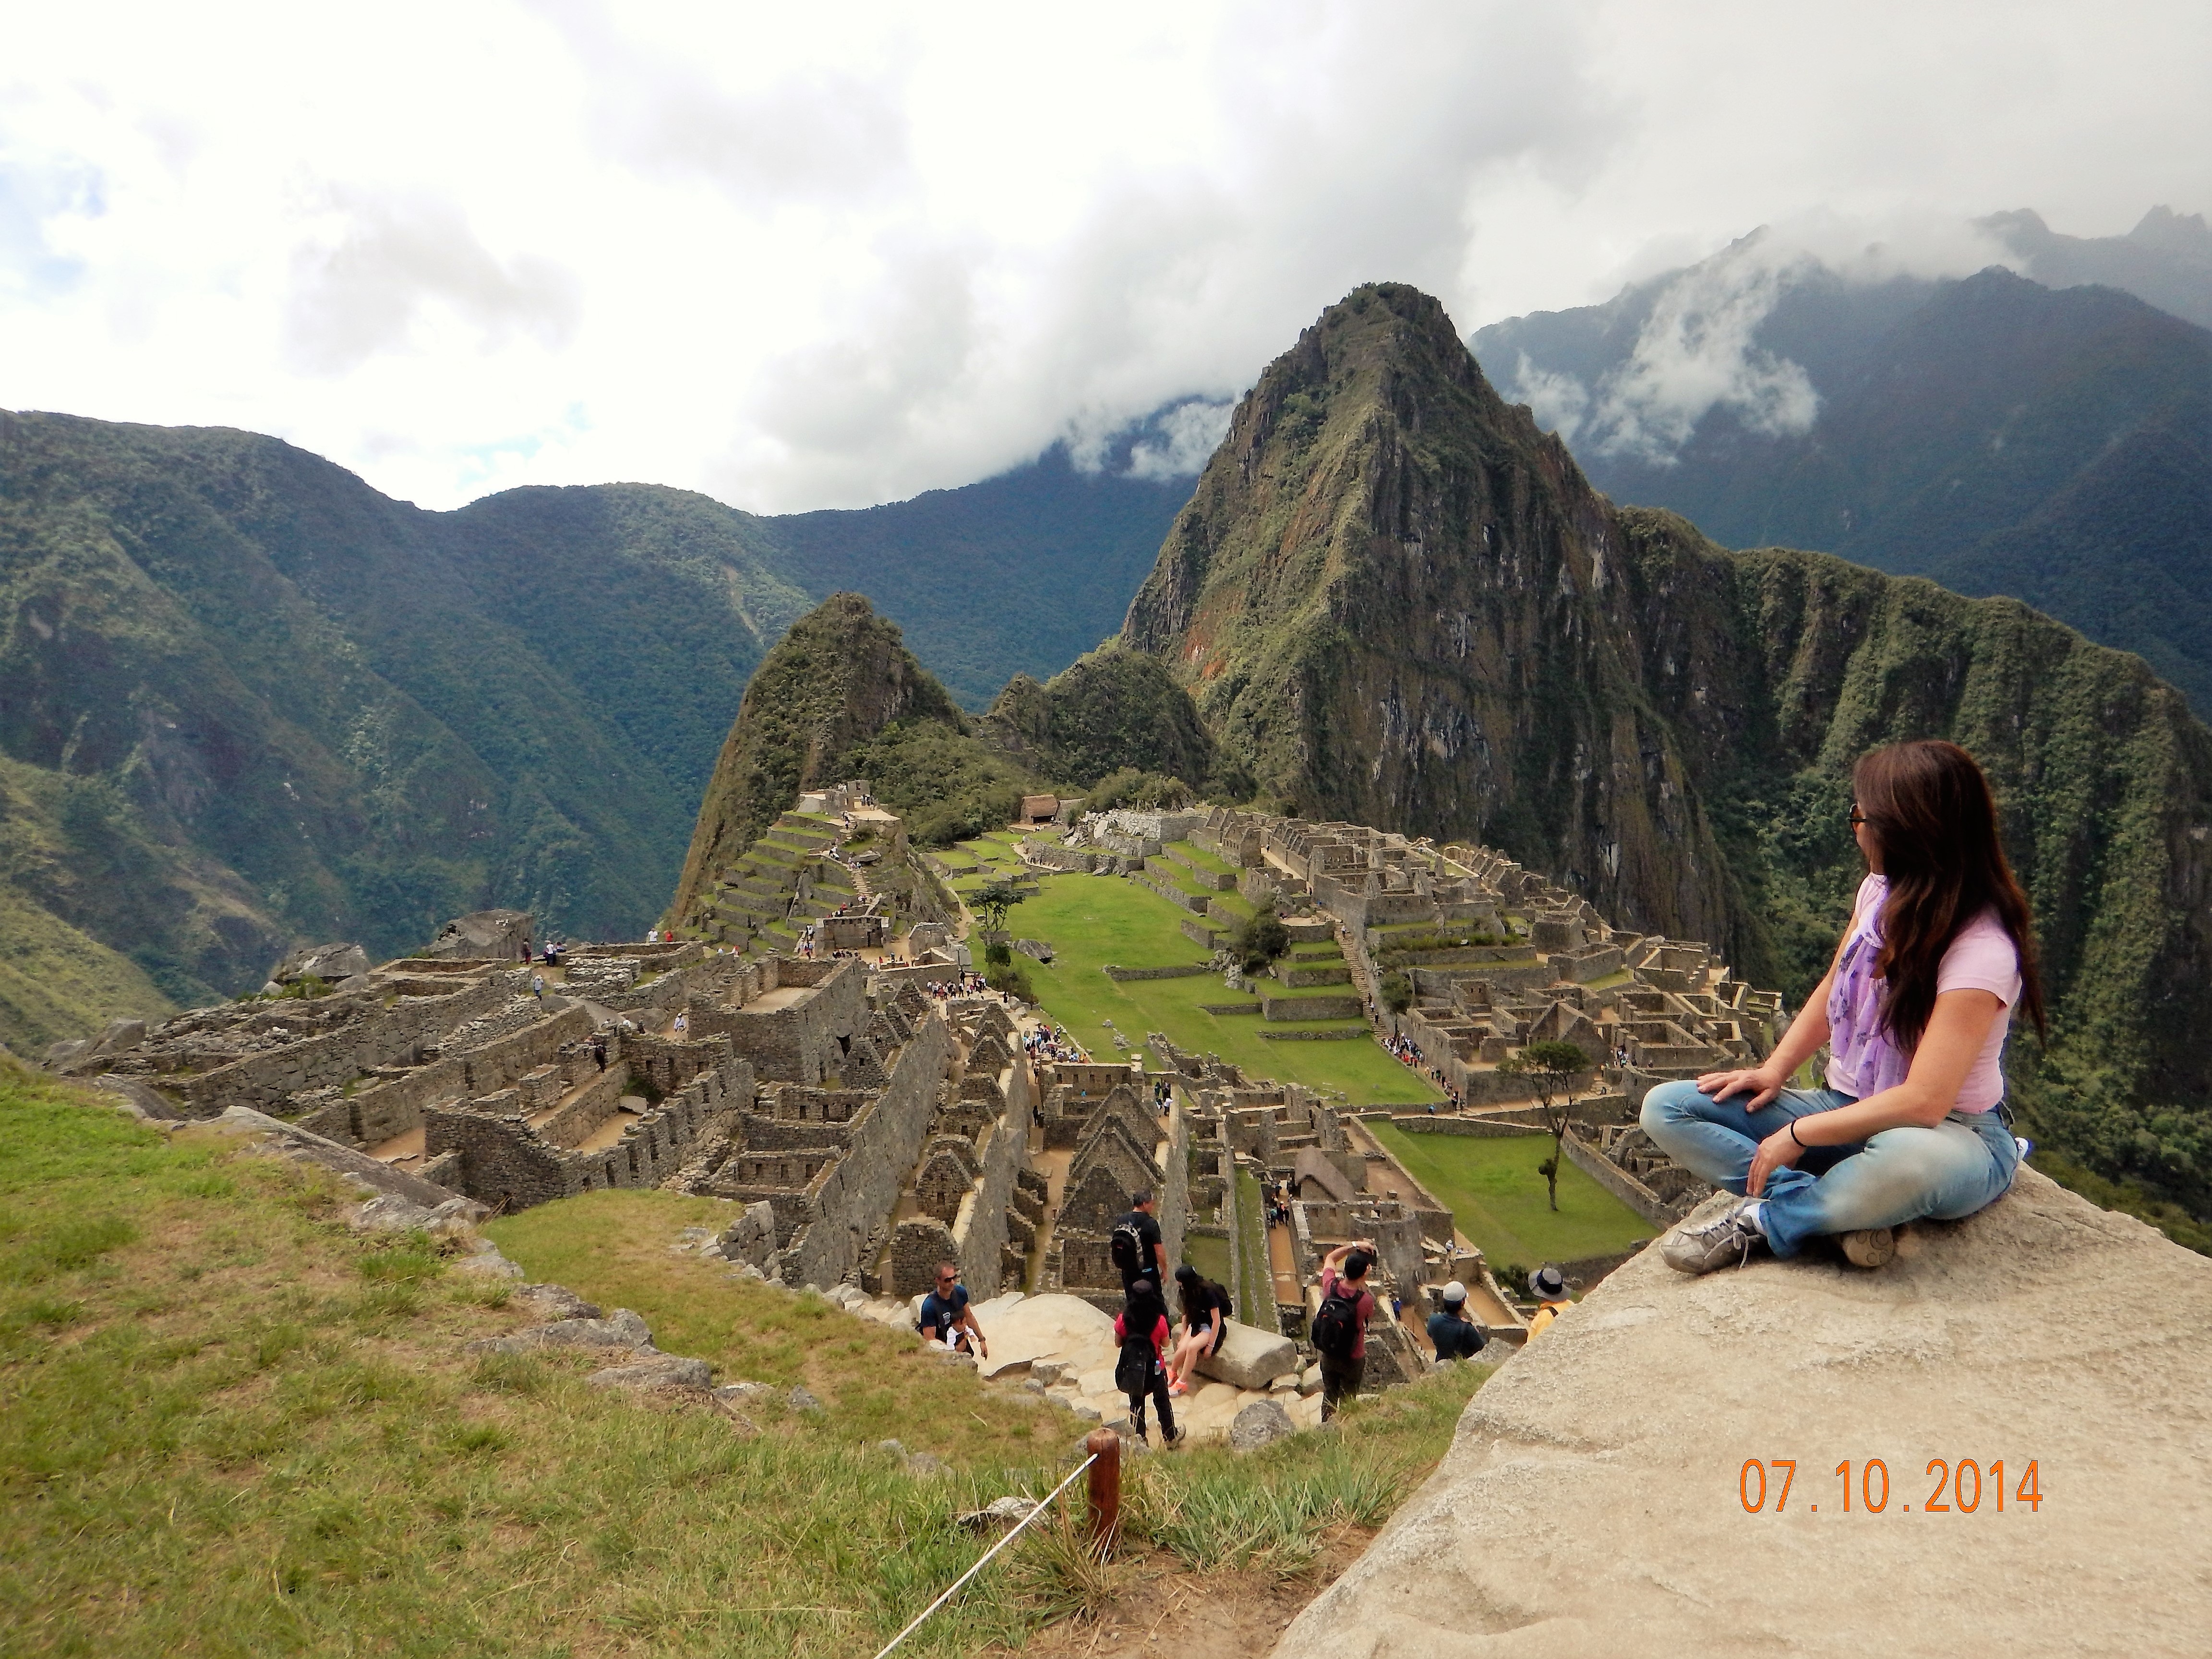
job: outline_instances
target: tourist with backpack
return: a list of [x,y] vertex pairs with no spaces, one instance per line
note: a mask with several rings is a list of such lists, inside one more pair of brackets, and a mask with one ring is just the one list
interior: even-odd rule
[[1437,1359],[1441,1362],[1476,1357],[1486,1343],[1486,1334],[1480,1326],[1466,1318],[1467,1291],[1463,1284],[1455,1279],[1443,1288],[1440,1308],[1427,1321],[1427,1332]]
[[1177,1396],[1188,1392],[1197,1363],[1206,1355],[1218,1352],[1234,1306],[1224,1287],[1200,1275],[1194,1267],[1185,1262],[1175,1270],[1182,1306],[1184,1330],[1169,1364],[1170,1394]]
[[1174,1423],[1168,1375],[1161,1357],[1165,1352],[1170,1334],[1167,1307],[1152,1279],[1139,1277],[1129,1286],[1124,1310],[1115,1321],[1115,1334],[1120,1351],[1115,1370],[1115,1385],[1129,1401],[1129,1419],[1135,1437],[1141,1443],[1146,1437],[1146,1411],[1147,1396],[1157,1405],[1164,1445],[1173,1445],[1183,1437]]
[[1329,1421],[1343,1401],[1358,1396],[1364,1377],[1365,1352],[1364,1327],[1376,1310],[1376,1299],[1364,1282],[1375,1259],[1373,1241],[1358,1241],[1336,1247],[1324,1260],[1321,1277],[1322,1301],[1311,1326],[1310,1339],[1318,1354],[1322,1385],[1322,1421]]
[[1155,1218],[1158,1200],[1149,1189],[1139,1189],[1131,1196],[1132,1209],[1115,1218],[1109,1234],[1109,1254],[1127,1295],[1138,1278],[1147,1278],[1156,1286],[1164,1283],[1167,1273],[1161,1231]]

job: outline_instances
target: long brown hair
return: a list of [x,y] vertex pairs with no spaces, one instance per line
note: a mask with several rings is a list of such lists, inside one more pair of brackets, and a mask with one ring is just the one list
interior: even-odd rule
[[1961,931],[1984,912],[1993,909],[2016,945],[2022,982],[2021,1002],[2042,1036],[2048,1031],[2028,902],[2009,867],[1999,838],[1993,797],[1981,768],[1964,749],[1945,740],[1923,740],[1897,744],[1867,754],[1854,768],[1853,785],[1858,808],[1880,846],[1889,893],[1881,918],[1883,945],[1875,969],[1888,985],[1882,1020],[1892,1041],[1905,1053],[1916,1048],[1933,1013],[1941,959]]

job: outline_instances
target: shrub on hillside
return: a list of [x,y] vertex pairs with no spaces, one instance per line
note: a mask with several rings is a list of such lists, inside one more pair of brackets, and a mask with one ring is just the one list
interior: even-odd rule
[[1393,1014],[1404,1014],[1411,1006],[1413,1000],[1414,988],[1412,981],[1405,973],[1394,971],[1385,975],[1381,981],[1379,989],[1383,1006]]
[[1179,778],[1157,773],[1140,772],[1133,768],[1122,768],[1103,777],[1085,797],[1085,810],[1101,812],[1123,807],[1146,811],[1166,810],[1186,805],[1196,798],[1192,787]]

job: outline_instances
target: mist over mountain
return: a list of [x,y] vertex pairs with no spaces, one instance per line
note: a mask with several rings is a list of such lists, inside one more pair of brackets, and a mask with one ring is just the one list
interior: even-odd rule
[[2212,320],[2212,229],[2160,208],[2124,238],[2060,237],[2027,211],[1978,222],[2029,276],[1993,267],[1959,280],[1837,266],[1762,234],[1747,238],[1708,261],[1634,286],[1603,306],[1518,318],[1476,331],[1472,345],[1508,395],[1528,402],[1609,496],[1680,511],[1724,544],[1818,547],[1893,573],[1926,574],[1966,594],[2013,594],[2074,624],[2100,641],[2138,653],[2207,710],[2212,704],[2212,334],[2191,319]]

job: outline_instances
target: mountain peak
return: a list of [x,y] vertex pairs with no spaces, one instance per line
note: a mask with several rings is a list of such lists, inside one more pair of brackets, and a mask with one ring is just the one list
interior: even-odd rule
[[671,915],[685,916],[718,871],[757,839],[801,791],[844,780],[843,764],[852,750],[897,721],[929,721],[964,734],[967,724],[950,696],[905,647],[898,626],[879,617],[862,594],[838,592],[799,619],[763,659],[748,684],[705,793]]
[[1557,872],[1598,903],[1672,933],[1722,939],[1729,933],[1729,903],[1709,826],[1644,757],[1667,756],[1672,739],[1642,718],[1620,642],[1628,628],[1608,511],[1559,445],[1490,388],[1440,302],[1404,284],[1374,284],[1332,306],[1249,393],[1124,623],[1123,641],[1162,660],[1190,690],[1227,763],[1307,816],[1392,824],[1413,834],[1480,840]]

